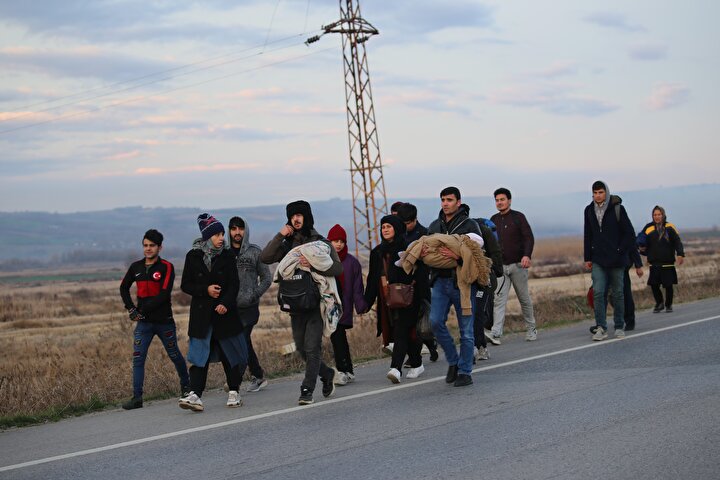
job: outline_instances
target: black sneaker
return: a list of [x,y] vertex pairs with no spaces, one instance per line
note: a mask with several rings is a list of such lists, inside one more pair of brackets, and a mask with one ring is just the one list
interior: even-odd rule
[[335,385],[334,381],[336,373],[334,369],[331,369],[330,375],[326,379],[322,379],[322,383],[323,385],[322,389],[322,393],[324,397],[330,397],[334,393],[335,389]]
[[309,405],[313,403],[314,402],[313,397],[313,392],[307,388],[301,387],[301,394],[299,398],[298,403],[300,405]]
[[672,306],[668,306],[665,308],[665,312],[669,313],[673,312],[673,310]]
[[454,382],[454,386],[457,387],[461,387],[470,385],[474,382],[473,381],[471,376],[467,374],[459,374]]
[[435,362],[438,360],[439,356],[437,348],[437,346],[433,347],[435,348],[430,349],[430,357],[429,357],[431,362]]
[[624,330],[627,331],[631,331],[635,329],[635,325],[633,321],[633,323],[629,323],[627,322],[626,321]]
[[131,399],[121,405],[124,410],[130,410],[140,408],[144,407],[143,406],[143,401],[142,397],[132,397]]
[[663,305],[661,304],[656,304],[653,310],[653,313],[659,313],[663,311],[664,309]]
[[591,326],[589,330],[590,330],[590,333],[595,334],[595,331],[596,333],[598,326],[596,325],[592,325],[594,326]]
[[448,367],[448,369],[445,381],[449,384],[455,382],[458,377],[458,369],[457,365],[452,365]]

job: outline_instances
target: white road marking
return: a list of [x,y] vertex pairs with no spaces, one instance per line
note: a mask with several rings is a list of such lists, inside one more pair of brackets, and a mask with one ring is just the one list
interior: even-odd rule
[[[52,462],[89,455],[152,442],[156,441],[229,426],[314,408],[319,408],[336,403],[343,402],[394,391],[405,388],[411,388],[443,380],[444,375],[410,383],[405,383],[375,390],[327,400],[309,405],[293,407],[264,413],[251,416],[168,433],[114,444],[40,459],[7,466],[0,467],[0,472],[15,470]],[[648,335],[659,333],[716,319],[720,319],[720,315],[714,316],[639,333],[635,333],[621,339],[611,339],[599,342],[593,342],[565,349],[487,366],[474,369],[473,373],[487,371],[523,363],[608,344],[615,342],[625,342]]]

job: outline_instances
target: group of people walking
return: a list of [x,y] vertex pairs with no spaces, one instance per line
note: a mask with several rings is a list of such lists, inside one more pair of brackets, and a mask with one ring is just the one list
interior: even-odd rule
[[[229,233],[216,218],[204,212],[197,219],[200,235],[186,255],[180,289],[191,296],[187,361],[179,350],[170,297],[175,277],[173,264],[161,258],[163,235],[156,230],[148,230],[143,237],[144,258],[132,264],[120,285],[120,293],[131,320],[136,322],[133,356],[133,397],[122,405],[126,410],[143,407],[144,364],[152,338],[157,334],[177,371],[181,389],[180,408],[197,412],[205,410],[202,399],[210,363],[222,362],[228,389],[227,407],[241,407],[240,387],[247,369],[252,379],[245,391],[260,392],[268,383],[252,343],[252,330],[259,320],[259,300],[273,281],[278,282],[278,304],[290,315],[293,341],[306,367],[297,404],[311,405],[319,378],[325,398],[334,394],[336,387],[356,380],[346,331],[352,328],[354,313],[365,314],[374,306],[377,313],[377,333],[391,359],[387,379],[396,384],[424,373],[422,350],[425,343],[432,362],[438,360],[438,346],[443,350],[448,366],[445,382],[456,387],[471,386],[473,363],[489,358],[487,342],[500,346],[510,285],[514,288],[521,306],[528,341],[537,341],[537,330],[527,281],[535,239],[525,215],[511,209],[512,195],[505,187],[494,191],[497,213],[490,218],[473,218],[457,187],[447,187],[440,192],[441,211],[427,229],[417,221],[417,208],[410,203],[396,202],[380,221],[380,243],[370,251],[369,271],[364,285],[361,264],[348,250],[346,230],[336,223],[325,237],[315,230],[311,205],[302,199],[286,205],[287,221],[263,249],[251,243],[248,221],[235,215],[228,223]],[[593,184],[593,202],[585,209],[585,259],[593,279],[596,323],[593,340],[607,338],[605,315],[607,289],[612,289],[616,337],[631,327],[625,316],[623,290],[632,251],[646,254],[650,263],[650,283],[657,302],[655,311],[672,310],[672,285],[678,281],[674,268],[675,252],[682,264],[682,244],[674,226],[668,223],[661,206],[636,239],[619,197],[609,195],[603,182]],[[329,336],[333,349],[335,368],[322,361],[322,336]],[[451,306],[455,309],[459,330],[459,347],[446,325]],[[419,332],[418,321],[427,318],[431,331]],[[137,287],[137,299],[134,303],[129,289],[134,282]],[[279,263],[273,275],[269,265]],[[667,290],[664,298],[659,285]]]

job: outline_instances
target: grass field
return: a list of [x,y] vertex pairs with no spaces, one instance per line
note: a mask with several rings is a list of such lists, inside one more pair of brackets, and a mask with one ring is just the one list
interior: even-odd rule
[[[0,428],[55,419],[115,404],[131,395],[132,324],[128,319],[119,297],[118,288],[124,269],[99,271],[26,272],[0,277],[3,288],[0,300],[0,407]],[[530,286],[539,328],[590,319],[591,313],[585,302],[585,294],[590,284],[589,274],[582,271],[582,241],[578,238],[538,240],[534,256]],[[676,295],[676,303],[720,295],[718,268],[720,257],[720,236],[716,234],[685,237],[687,262],[678,269],[680,280]],[[292,341],[288,316],[280,312],[274,300],[275,286],[261,300],[261,319],[253,334],[254,343],[262,365],[271,377],[301,371],[303,365],[295,355],[281,355],[280,348]],[[159,342],[154,340],[146,365],[145,399],[162,398],[179,393],[177,377]],[[374,313],[356,318],[356,326],[348,334],[355,363],[380,357],[380,341],[376,338]],[[189,297],[179,291],[179,278],[172,297],[181,350],[186,353]],[[653,302],[645,277],[639,279],[632,274],[637,308],[648,308]],[[506,324],[511,331],[522,329],[519,305],[511,293]],[[220,364],[210,366],[209,388],[219,387],[225,382]],[[330,361],[330,346],[326,339],[324,353]]]

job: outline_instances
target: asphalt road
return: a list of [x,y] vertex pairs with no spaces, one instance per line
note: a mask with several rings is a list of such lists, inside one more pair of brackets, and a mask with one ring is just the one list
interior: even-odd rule
[[358,367],[356,383],[338,388],[334,397],[323,399],[318,385],[314,406],[298,407],[299,377],[274,381],[262,392],[243,395],[245,406],[228,410],[223,392],[205,393],[206,412],[194,413],[179,409],[174,401],[158,401],[134,411],[111,410],[47,425],[0,432],[0,478],[184,479],[248,478],[267,479],[408,479],[445,478],[522,479],[720,479],[720,298],[677,306],[673,314],[640,312],[636,329],[623,340],[592,342],[587,323],[541,331],[537,343],[524,342],[521,335],[505,337],[503,345],[490,348],[491,359],[476,366],[473,387],[457,388],[444,384],[445,359],[428,365],[424,376],[394,386],[385,378],[389,359]]

